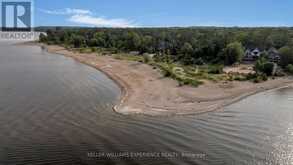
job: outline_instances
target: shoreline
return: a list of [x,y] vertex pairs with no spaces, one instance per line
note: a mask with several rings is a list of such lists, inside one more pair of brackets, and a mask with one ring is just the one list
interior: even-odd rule
[[48,45],[40,43],[27,43],[31,45],[36,45],[46,49],[47,52],[61,55],[72,58],[77,61],[95,68],[103,73],[117,84],[121,90],[121,94],[119,103],[113,107],[114,111],[120,114],[127,115],[137,115],[162,116],[185,115],[194,115],[221,110],[225,107],[235,103],[255,94],[274,89],[275,89],[293,85],[293,79],[287,78],[280,78],[257,84],[250,82],[228,82],[212,83],[208,82],[197,88],[188,86],[178,87],[177,82],[171,79],[163,77],[158,70],[154,70],[151,66],[137,62],[118,60],[108,56],[102,56],[95,53],[79,53],[68,50],[63,47],[55,45]]

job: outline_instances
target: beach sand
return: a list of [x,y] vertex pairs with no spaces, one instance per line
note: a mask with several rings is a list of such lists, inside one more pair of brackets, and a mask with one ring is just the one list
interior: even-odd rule
[[117,83],[121,87],[122,91],[121,102],[113,108],[118,113],[128,115],[141,114],[155,116],[199,114],[218,110],[222,110],[226,106],[236,102],[248,96],[267,90],[290,85],[293,83],[293,80],[288,78],[280,78],[257,84],[250,82],[221,82],[217,83],[207,82],[197,88],[187,86],[179,87],[177,81],[163,77],[159,71],[146,64],[130,61],[117,60],[110,56],[98,56],[97,53],[77,53],[56,45],[52,46],[41,44],[42,47],[47,49],[51,53],[60,54],[74,59],[80,62],[91,66],[99,70],[104,73]]

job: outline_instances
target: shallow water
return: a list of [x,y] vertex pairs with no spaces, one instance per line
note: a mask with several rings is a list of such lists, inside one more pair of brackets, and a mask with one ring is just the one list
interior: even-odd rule
[[[66,164],[71,165],[88,164],[188,164],[276,164],[288,165],[293,163],[293,88],[286,88],[265,92],[250,97],[226,108],[224,112],[215,112],[197,116],[157,117],[133,116],[123,116],[113,112],[111,107],[119,101],[120,91],[117,85],[97,70],[60,55],[49,54],[35,46],[14,46],[10,43],[0,43],[0,164]],[[128,154],[134,154],[131,158]]]

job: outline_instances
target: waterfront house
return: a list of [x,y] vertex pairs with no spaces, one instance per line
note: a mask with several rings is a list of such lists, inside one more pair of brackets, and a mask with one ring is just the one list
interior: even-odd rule
[[247,49],[245,53],[244,58],[243,60],[246,61],[254,61],[258,58],[259,58],[262,52],[257,48],[253,49]]
[[261,50],[257,48],[253,49],[247,49],[244,56],[243,61],[248,61],[248,62],[252,61],[256,61],[261,55],[263,53],[267,54],[267,57],[270,62],[273,62],[278,63],[280,60],[280,55],[277,49],[276,49],[272,47],[268,50],[260,51]]
[[272,62],[277,62],[277,64],[280,60],[280,55],[277,49],[273,48],[271,48],[267,51],[268,57],[268,59]]

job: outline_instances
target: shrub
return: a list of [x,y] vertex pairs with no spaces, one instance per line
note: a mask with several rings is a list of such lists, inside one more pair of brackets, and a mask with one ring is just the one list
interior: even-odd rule
[[208,73],[213,74],[222,74],[223,72],[223,70],[224,66],[222,65],[210,65],[208,69]]
[[249,73],[246,77],[247,80],[252,80],[256,78],[256,74]]
[[195,79],[190,78],[176,77],[176,79],[178,82],[179,86],[188,85],[190,85],[194,87],[198,87],[200,85],[204,83]]
[[262,77],[261,76],[257,76],[253,81],[254,83],[258,83],[262,82]]
[[80,48],[79,51],[81,53],[91,53],[93,51],[91,49],[87,48]]
[[115,54],[119,53],[119,50],[116,48],[108,48],[107,51],[109,51],[110,54]]
[[288,73],[293,74],[293,65],[292,64],[288,64],[290,65],[287,65],[286,70]]
[[266,62],[268,63],[264,63],[263,66],[263,71],[262,72],[266,74],[268,76],[270,76],[274,74],[273,71],[274,73],[275,64],[271,62]]
[[276,73],[274,73],[275,68],[275,64],[272,62],[267,62],[267,61],[264,57],[260,57],[262,58],[258,59],[254,67],[254,69],[258,75],[259,74],[263,73],[266,74],[268,76],[270,76]]
[[268,80],[268,76],[265,74],[264,74],[261,76],[263,81],[267,81]]
[[95,47],[91,47],[91,51],[93,52],[97,52],[97,48]]
[[169,66],[165,66],[162,64],[160,65],[159,66],[165,78],[166,77],[172,77],[173,73],[171,68]]
[[256,73],[259,73],[263,72],[264,68],[264,64],[267,62],[265,58],[262,57],[258,59],[255,64],[254,69]]
[[147,64],[151,61],[151,59],[149,55],[145,54],[143,56],[143,62]]
[[48,43],[48,39],[47,36],[42,33],[41,33],[39,37],[39,41],[42,42],[46,43],[47,41]]
[[265,74],[259,74],[261,75],[256,75],[256,77],[253,81],[256,83],[260,83],[261,82],[269,80],[268,79],[267,75]]
[[197,87],[203,83],[203,82],[200,81],[194,78],[188,77],[186,77],[186,73],[185,73],[183,68],[179,67],[169,66],[171,65],[165,64],[157,64],[157,65],[161,70],[164,76],[165,77],[169,77],[176,80],[178,82],[179,86],[187,85],[191,85],[192,86]]
[[235,76],[234,80],[239,81],[246,81],[248,79],[246,77],[241,75],[236,75],[238,76]]
[[184,79],[183,78],[183,83],[186,85],[190,85],[196,87],[197,87],[202,84],[202,82],[194,79],[188,78]]
[[173,73],[179,76],[185,76],[186,75],[183,68],[179,67],[174,67],[172,70]]

